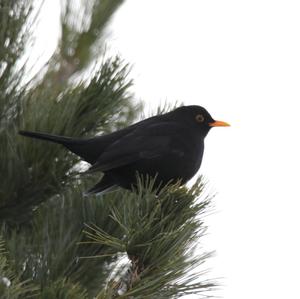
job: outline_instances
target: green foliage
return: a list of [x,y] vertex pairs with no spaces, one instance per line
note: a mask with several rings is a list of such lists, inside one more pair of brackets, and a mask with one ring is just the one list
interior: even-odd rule
[[[209,205],[209,199],[196,200],[204,188],[200,180],[189,190],[175,185],[164,189],[158,194],[148,186],[140,187],[138,192],[121,191],[108,194],[103,197],[94,196],[89,198],[82,197],[82,193],[86,186],[78,185],[42,204],[34,214],[33,221],[14,233],[7,227],[5,232],[11,234],[7,241],[7,248],[12,258],[12,267],[20,276],[22,280],[33,282],[35,286],[39,286],[42,298],[68,298],[66,285],[72,285],[72,291],[85,291],[88,297],[95,296],[99,298],[114,298],[117,294],[121,298],[154,298],[173,298],[190,293],[202,293],[213,287],[213,283],[205,281],[199,282],[199,273],[190,274],[191,270],[205,261],[209,254],[194,255],[195,241],[205,233],[202,216]],[[126,264],[120,257],[121,252],[127,256]],[[125,289],[125,294],[119,295]]]
[[16,112],[16,108],[20,99],[22,92],[19,87],[22,76],[25,67],[19,64],[17,68],[17,63],[20,62],[20,58],[24,55],[26,41],[28,40],[29,28],[29,16],[32,11],[32,1],[20,1],[0,0],[0,123],[1,125],[0,130],[3,130],[3,125],[10,121]]
[[[83,197],[83,191],[88,186],[73,186],[71,188],[40,205],[38,210],[34,213],[32,221],[25,226],[20,230],[11,234],[7,246],[14,259],[13,265],[16,270],[22,268],[22,279],[31,280],[42,287],[51,285],[62,278],[67,278],[71,281],[79,283],[92,293],[100,288],[104,282],[109,269],[106,267],[116,259],[112,256],[108,256],[100,260],[90,259],[80,259],[80,257],[87,256],[93,256],[101,254],[107,247],[91,245],[81,246],[79,242],[86,242],[87,238],[81,233],[84,228],[84,223],[95,224],[101,227],[105,227],[109,231],[118,234],[119,229],[117,225],[110,221],[109,208],[106,201],[100,200],[96,197],[88,198]],[[10,231],[9,228],[5,231]]]
[[24,281],[26,280],[21,281],[20,278],[15,275],[9,264],[6,251],[5,250],[5,246],[4,242],[0,239],[0,298],[7,299],[13,299],[34,297],[37,292],[37,288],[33,286],[33,284],[29,281]]
[[192,293],[201,293],[213,287],[212,282],[194,282],[199,278],[199,274],[189,274],[191,270],[200,265],[210,254],[206,254],[194,256],[195,241],[206,232],[202,220],[199,216],[205,213],[210,202],[208,198],[201,200],[197,200],[203,190],[203,185],[199,179],[190,190],[175,185],[167,187],[158,193],[152,188],[154,182],[150,180],[148,184],[139,183],[139,191],[126,194],[122,199],[118,193],[112,196],[118,197],[120,201],[127,201],[122,207],[114,205],[115,200],[109,200],[111,218],[117,225],[122,232],[119,236],[105,231],[97,225],[87,226],[86,234],[94,243],[108,246],[107,254],[118,254],[123,251],[128,256],[127,275],[122,275],[124,264],[107,283],[108,292],[111,292],[111,286],[115,284],[115,292],[120,294],[120,288],[125,286],[125,293],[119,298],[166,298],[177,297]]
[[[78,16],[82,26],[78,26],[78,18],[76,23],[74,23],[74,19],[70,13],[76,9],[73,4],[73,0],[67,0],[64,7],[61,19],[62,19],[62,40],[60,53],[62,59],[72,66],[71,72],[75,72],[88,65],[91,59],[91,55],[98,55],[104,50],[99,41],[104,35],[104,31],[108,22],[116,10],[124,1],[122,0],[110,0],[94,1],[96,0],[89,1],[89,5],[85,5],[84,15]],[[97,46],[97,52],[93,51],[93,46]],[[95,41],[99,42],[95,45]]]
[[88,295],[85,289],[77,283],[72,283],[68,281],[67,281],[63,278],[61,278],[53,283],[49,286],[42,290],[42,293],[39,295],[41,299],[55,298],[56,299],[65,299],[74,298],[87,299]]
[[[109,131],[123,126],[134,118],[137,110],[131,103],[131,94],[129,90],[132,84],[131,80],[127,79],[129,68],[119,57],[102,59],[101,67],[88,82],[82,81],[75,85],[68,82],[66,75],[64,80],[60,80],[61,72],[66,68],[56,60],[56,53],[51,60],[60,68],[49,68],[43,79],[36,83],[20,87],[11,91],[10,80],[3,80],[1,88],[4,92],[8,92],[4,98],[6,102],[2,106],[5,113],[0,129],[0,143],[1,147],[0,156],[0,172],[7,174],[1,182],[0,195],[0,217],[20,223],[31,217],[31,211],[41,202],[58,193],[67,185],[72,184],[74,177],[68,175],[71,168],[78,162],[77,158],[70,154],[66,154],[65,149],[54,145],[50,147],[45,143],[27,140],[17,135],[19,128],[72,136],[89,136]],[[4,9],[0,12],[14,18],[16,13],[9,13],[14,11],[14,7],[9,10]],[[24,25],[30,8],[24,11],[24,16],[18,21]],[[6,54],[1,59],[1,65],[7,65]],[[22,55],[24,51],[17,48],[15,55]],[[8,35],[11,29],[14,33],[16,28],[7,27]],[[13,60],[11,68],[16,67],[17,60]],[[25,45],[23,34],[20,47]],[[4,72],[1,77],[10,75]],[[23,26],[19,25],[18,29],[21,30]],[[56,85],[58,79],[61,83]]]

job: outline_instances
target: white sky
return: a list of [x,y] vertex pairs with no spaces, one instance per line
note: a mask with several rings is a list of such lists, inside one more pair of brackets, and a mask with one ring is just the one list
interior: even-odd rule
[[213,267],[209,277],[224,277],[221,299],[251,299],[280,298],[299,299],[300,246],[298,241],[300,226],[300,194],[299,190],[300,148],[299,142],[300,58],[300,1],[234,0],[127,0],[116,15],[111,26],[110,46],[122,55],[124,59],[134,65],[132,75],[135,79],[135,95],[155,107],[159,102],[180,100],[187,104],[197,104],[206,107],[214,118],[231,123],[231,128],[213,128],[206,139],[206,150],[200,172],[209,180],[209,188],[217,195],[214,200],[217,212],[208,218],[209,232],[205,245],[207,249],[216,249],[217,255],[209,264]]

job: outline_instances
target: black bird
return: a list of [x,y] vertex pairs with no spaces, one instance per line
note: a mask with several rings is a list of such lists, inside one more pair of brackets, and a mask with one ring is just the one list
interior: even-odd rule
[[92,165],[88,171],[99,171],[104,173],[103,179],[87,192],[90,193],[98,193],[119,186],[129,189],[136,185],[136,176],[137,172],[143,175],[156,176],[155,187],[163,186],[171,181],[175,182],[179,180],[181,184],[184,184],[195,175],[201,164],[204,148],[204,139],[211,128],[218,126],[230,126],[226,123],[221,121],[215,121],[207,111],[203,107],[195,106],[183,106],[164,114],[151,117],[120,130],[109,134],[86,139],[73,138],[36,132],[24,131],[18,132],[22,135],[35,138],[42,139],[61,144],[80,157]]

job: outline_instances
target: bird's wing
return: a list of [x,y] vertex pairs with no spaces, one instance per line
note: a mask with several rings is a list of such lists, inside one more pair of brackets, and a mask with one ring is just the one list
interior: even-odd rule
[[99,171],[106,171],[130,164],[142,159],[150,159],[162,156],[171,151],[176,155],[181,156],[184,154],[179,148],[175,149],[171,148],[171,144],[178,133],[178,125],[173,123],[162,123],[158,124],[154,124],[140,129],[139,128],[121,138],[108,147],[105,151],[90,168],[88,172]]

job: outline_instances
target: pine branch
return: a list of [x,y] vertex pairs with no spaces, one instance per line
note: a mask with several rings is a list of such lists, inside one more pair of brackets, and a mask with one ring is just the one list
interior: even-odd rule
[[[103,54],[103,48],[101,49],[101,43],[107,23],[111,20],[112,16],[119,7],[124,1],[122,0],[95,0],[88,3],[81,2],[82,8],[79,10],[73,7],[72,1],[68,0],[63,10],[62,19],[62,35],[60,53],[62,61],[68,64],[69,75],[83,69],[91,60],[91,55],[96,55]],[[97,53],[93,52],[93,47],[98,40]],[[82,26],[77,26],[73,23],[75,18],[77,24],[81,19]],[[84,12],[83,17],[80,12],[83,8]],[[76,30],[76,26],[80,28],[79,30]]]
[[[123,125],[135,115],[133,107],[130,103],[131,96],[128,90],[132,83],[127,77],[128,68],[118,57],[104,62],[100,71],[87,86],[82,83],[76,87],[65,91],[58,100],[46,91],[40,90],[29,91],[23,99],[22,109],[18,117],[20,125],[19,127],[23,129],[53,133],[60,135],[74,136],[81,136],[94,135],[98,132],[106,132]],[[64,148],[54,145],[50,147],[45,143],[34,140],[27,140],[17,135],[17,129],[14,125],[10,130],[6,129],[0,136],[0,144],[2,144],[0,171],[8,174],[1,183],[0,210],[0,217],[15,218],[20,214],[26,215],[41,202],[52,196],[74,180],[74,177],[67,175],[71,168],[78,162],[78,158],[66,152]],[[6,194],[11,194],[7,198]]]
[[205,214],[209,206],[210,200],[206,198],[200,201],[195,199],[203,192],[203,184],[199,181],[189,190],[175,185],[164,189],[156,196],[156,192],[147,185],[140,185],[138,193],[126,194],[126,199],[118,198],[127,202],[121,208],[111,205],[110,211],[112,220],[117,224],[122,232],[120,236],[105,232],[102,228],[95,225],[86,227],[85,233],[91,242],[107,246],[110,254],[118,255],[122,252],[128,256],[127,269],[124,274],[124,267],[116,266],[120,268],[108,282],[105,290],[98,294],[99,298],[176,298],[188,294],[203,294],[212,289],[215,285],[210,281],[195,282],[199,279],[199,273],[195,275],[189,273],[204,262],[211,255],[206,253],[196,256],[194,255],[195,242],[204,235],[206,229],[199,215]]
[[46,66],[47,70],[45,75],[42,80],[38,80],[40,84],[51,89],[58,94],[70,83],[70,79],[77,74],[82,75],[82,72],[88,67],[95,64],[102,59],[105,53],[105,30],[109,22],[116,11],[125,0],[105,0],[79,1],[79,8],[70,0],[68,0],[62,3],[61,26],[61,36],[59,40],[57,48],[52,57]]
[[11,124],[13,122],[23,91],[20,85],[24,72],[24,66],[20,65],[28,43],[30,32],[30,27],[34,25],[35,19],[32,15],[33,7],[32,0],[20,1],[0,0],[0,7],[0,72],[0,134],[4,126]]
[[[54,145],[51,149],[43,143],[36,143],[36,147],[32,148],[33,143],[17,136],[19,128],[43,131],[72,136],[85,136],[112,130],[113,126],[117,128],[134,118],[135,109],[130,103],[131,95],[128,91],[132,84],[131,80],[127,80],[128,72],[128,66],[117,57],[104,60],[98,73],[87,83],[80,83],[74,86],[68,86],[66,82],[58,87],[53,88],[56,76],[51,77],[54,73],[50,70],[43,80],[36,84],[10,89],[13,81],[16,87],[20,80],[16,80],[14,76],[5,72],[0,77],[5,79],[2,86],[3,90],[10,90],[10,93],[4,96],[5,103],[0,107],[5,115],[1,120],[0,133],[0,143],[2,150],[0,154],[0,171],[7,174],[1,183],[0,194],[0,218],[21,222],[30,217],[31,210],[43,201],[52,196],[72,180],[67,174],[78,160],[72,155],[65,156],[65,150]],[[17,59],[23,53],[24,39],[29,38],[25,34],[15,42],[19,48],[12,52],[17,58],[11,62],[9,70],[17,63]],[[0,10],[8,19],[12,10],[11,17],[16,23],[15,16],[24,11],[18,6]],[[12,32],[12,36],[18,35],[15,31],[21,31],[29,17],[31,9],[25,9],[22,20]],[[4,48],[4,53],[8,52],[12,50]],[[3,57],[4,64],[7,57],[6,53]],[[8,34],[12,28],[7,27]],[[7,76],[11,80],[6,80]]]
[[[106,254],[109,250],[108,246],[95,244],[81,245],[86,243],[88,240],[82,232],[84,228],[84,223],[93,224],[102,227],[114,234],[120,235],[119,227],[114,223],[110,221],[109,208],[111,202],[94,197],[88,199],[82,196],[83,191],[88,186],[82,185],[76,187],[73,186],[63,193],[52,198],[39,206],[32,216],[32,221],[24,223],[18,231],[12,233],[10,227],[6,227],[2,232],[7,240],[7,248],[12,261],[12,266],[15,271],[19,273],[22,280],[29,280],[37,286],[43,296],[48,293],[47,288],[51,289],[56,283],[58,288],[61,280],[65,280],[69,284],[81,286],[89,295],[89,298],[101,290],[110,271],[111,266],[117,258],[111,254]],[[114,205],[121,207],[123,202],[115,200]],[[101,259],[84,258],[84,257],[101,256]]]
[[33,284],[28,280],[20,280],[20,278],[15,276],[14,271],[12,271],[11,267],[8,262],[7,256],[7,252],[5,250],[5,244],[0,237],[0,297],[4,299],[13,299],[34,297],[37,293],[37,288],[33,286]]

